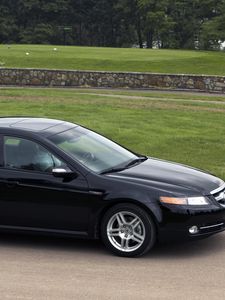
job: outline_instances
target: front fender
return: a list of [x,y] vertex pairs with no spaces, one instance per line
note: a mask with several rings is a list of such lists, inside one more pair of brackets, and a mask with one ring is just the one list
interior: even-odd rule
[[162,221],[162,214],[157,200],[154,196],[149,194],[147,191],[129,190],[124,189],[120,191],[111,191],[113,192],[107,194],[103,197],[103,201],[107,201],[107,209],[118,203],[126,202],[127,203],[132,203],[138,205],[139,205],[152,215],[157,223],[161,223]]
[[89,185],[89,189],[98,191],[102,195],[99,198],[98,205],[92,207],[92,211],[90,217],[89,236],[96,238],[98,234],[102,218],[108,209],[120,203],[131,203],[141,207],[152,217],[155,222],[157,227],[159,223],[161,223],[163,218],[158,199],[159,197],[159,191],[140,185],[130,182],[121,182],[120,180],[112,178],[102,177],[90,174],[87,178]]

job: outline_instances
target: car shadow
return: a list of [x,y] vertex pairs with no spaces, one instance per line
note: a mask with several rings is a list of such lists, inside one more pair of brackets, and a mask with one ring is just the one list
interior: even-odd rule
[[150,258],[171,259],[186,258],[190,257],[190,258],[202,256],[214,255],[215,253],[224,252],[225,250],[225,233],[221,233],[204,239],[192,241],[179,242],[161,243],[156,245],[146,256]]
[[[78,252],[91,255],[113,256],[110,252],[106,250],[103,244],[98,240],[92,240],[55,237],[32,235],[1,233],[0,236],[0,248],[3,247],[23,249],[27,249],[47,251],[56,251],[71,252],[78,253]],[[159,243],[148,253],[143,257],[146,259],[175,259],[190,258],[213,254],[225,251],[225,234],[223,233],[201,240],[182,242]]]
[[104,252],[104,247],[99,240],[77,239],[69,237],[69,238],[49,236],[45,236],[28,234],[1,233],[0,233],[0,247],[7,247],[26,248],[37,249],[41,250],[64,251],[69,251],[67,252],[73,251],[92,252]]

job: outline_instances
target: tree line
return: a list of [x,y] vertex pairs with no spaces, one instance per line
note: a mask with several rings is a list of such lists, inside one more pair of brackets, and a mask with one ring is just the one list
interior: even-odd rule
[[225,40],[225,0],[0,0],[0,43],[62,44],[73,45],[99,46],[110,47],[148,47],[190,49],[218,49],[221,42]]

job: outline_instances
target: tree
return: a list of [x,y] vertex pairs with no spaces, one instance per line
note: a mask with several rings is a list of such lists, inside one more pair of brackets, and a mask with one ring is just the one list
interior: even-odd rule
[[225,41],[225,0],[1,0],[0,7],[0,43],[40,43],[77,45],[122,47],[127,45],[128,47],[138,44],[142,49],[146,42],[148,49],[156,46],[160,48],[218,49],[221,41]]
[[220,47],[221,42],[225,41],[225,2],[224,0],[220,0],[216,1],[208,0],[207,3],[207,11],[204,12],[204,16],[202,22],[200,38],[199,37],[200,43],[200,48],[205,49],[219,49]]

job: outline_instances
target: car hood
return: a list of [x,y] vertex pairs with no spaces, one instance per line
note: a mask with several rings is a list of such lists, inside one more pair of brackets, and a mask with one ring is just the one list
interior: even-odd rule
[[153,186],[169,191],[173,192],[177,190],[180,193],[189,191],[192,194],[198,194],[209,195],[211,191],[216,189],[223,184],[222,180],[214,176],[203,171],[179,164],[171,162],[159,160],[159,159],[148,158],[147,160],[137,165],[119,172],[111,173],[109,176],[123,179],[135,181],[141,184]]

